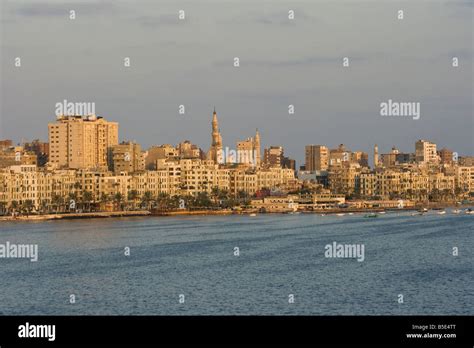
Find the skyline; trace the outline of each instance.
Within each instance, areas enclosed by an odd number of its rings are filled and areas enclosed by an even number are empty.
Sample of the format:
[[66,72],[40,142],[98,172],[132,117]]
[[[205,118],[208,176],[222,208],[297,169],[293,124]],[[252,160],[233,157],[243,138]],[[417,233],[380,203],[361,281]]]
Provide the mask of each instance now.
[[[390,2],[348,4],[319,2],[265,3],[206,2],[201,7],[188,2],[142,2],[142,6],[134,6],[130,1],[59,4],[56,0],[39,3],[25,1],[20,3],[2,2],[2,106],[0,120],[0,138],[47,140],[47,128],[42,126],[53,119],[55,103],[63,100],[96,102],[98,115],[121,123],[120,140],[137,140],[144,148],[188,139],[205,150],[209,147],[209,115],[215,104],[218,112],[224,143],[233,145],[259,128],[264,145],[284,145],[286,155],[304,163],[304,146],[308,144],[324,144],[333,149],[343,142],[351,149],[371,153],[373,144],[378,144],[381,153],[388,152],[395,144],[402,152],[412,151],[415,140],[426,139],[466,156],[474,146],[472,100],[472,3],[461,1],[403,3],[399,6]],[[421,114],[420,120],[380,117],[379,104],[388,100],[420,102]],[[403,22],[396,22],[396,11],[401,5],[407,14]],[[73,22],[68,19],[66,9],[77,8],[77,19]],[[295,10],[295,20],[289,23],[285,17],[289,6]],[[183,7],[187,18],[179,23],[176,11]],[[459,57],[460,67],[452,68],[450,59],[454,55]],[[21,69],[13,67],[13,59],[19,55],[22,59]],[[123,68],[122,58],[131,56],[131,67]],[[350,59],[350,67],[343,68],[341,59],[347,55]],[[232,65],[234,56],[240,57],[241,66],[235,69]],[[186,115],[178,115],[178,105],[186,105]],[[295,115],[288,115],[288,104],[295,104]]]
[[[196,144],[201,151],[209,158],[209,156],[222,165],[230,160],[225,157],[229,150],[236,156],[239,152],[237,146],[231,147],[226,142],[222,140],[221,133],[221,128],[218,124],[217,116],[218,114],[214,106],[211,121],[211,140],[207,146],[201,146]],[[347,152],[358,152],[362,151],[368,155],[368,163],[371,168],[375,168],[374,159],[374,147],[377,147],[377,156],[391,153],[395,149],[399,151],[401,148],[395,143],[388,151],[380,150],[378,144],[372,144],[372,151],[364,151],[359,149],[355,149],[349,144],[341,142],[336,146],[327,146],[327,144],[313,144],[315,143],[306,144],[302,152],[305,153],[308,146],[322,146],[326,147],[330,150],[336,150],[343,144]],[[98,118],[102,118],[108,122],[116,123],[114,120],[104,118],[101,116],[93,114],[80,115],[66,114],[55,115],[57,119],[72,117],[79,117],[86,120],[90,117]],[[177,146],[181,143],[189,141],[191,144],[195,144],[188,138],[184,139],[178,139],[171,143],[153,144],[148,148],[142,147],[143,151],[148,151],[151,147],[168,145]],[[459,154],[456,150],[445,146],[441,147],[437,145],[438,156],[440,151],[445,149],[453,152],[456,157],[472,157],[473,153],[463,153]],[[285,144],[260,144],[260,138],[258,144],[259,151],[262,149],[268,149],[274,146],[282,147],[284,151],[284,155],[292,159],[296,159],[287,155],[285,148]],[[117,123],[118,134],[118,143],[123,144],[132,142],[141,145],[140,141],[120,138],[120,124]],[[37,140],[44,141],[42,139],[32,137],[32,139],[22,139],[22,142],[17,142],[11,138],[0,138],[0,140],[12,140],[13,145],[24,145],[23,141],[27,142]],[[406,152],[402,151],[400,153],[407,153],[415,154],[415,143],[419,141],[426,141],[431,142],[430,139],[415,139],[412,144],[412,149]],[[305,160],[296,161],[295,171],[301,171],[300,167],[306,165]],[[236,142],[252,139],[244,135]],[[255,148],[249,158],[246,155],[243,157],[248,159],[253,156],[255,156]],[[213,148],[217,151],[214,155],[210,154]],[[217,160],[219,156],[223,157],[221,162]],[[48,145],[50,140],[48,137],[45,141]],[[256,128],[256,133],[258,137],[260,132]],[[54,124],[52,121],[47,124]],[[259,153],[258,158],[261,158]],[[216,137],[219,139],[217,142]]]

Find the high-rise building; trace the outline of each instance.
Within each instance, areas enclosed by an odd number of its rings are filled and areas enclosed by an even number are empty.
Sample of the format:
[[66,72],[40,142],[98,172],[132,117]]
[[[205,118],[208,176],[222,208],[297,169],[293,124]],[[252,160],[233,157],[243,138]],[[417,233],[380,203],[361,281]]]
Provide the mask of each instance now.
[[222,156],[222,147],[223,149],[222,141],[222,137],[219,130],[217,115],[217,114],[214,108],[213,116],[212,125],[211,146],[208,152],[207,157],[209,160],[213,160],[215,164],[216,163],[221,163],[224,159],[219,157]]
[[310,172],[318,170],[327,170],[329,163],[329,151],[327,147],[322,145],[307,145],[305,148],[305,170]]
[[57,121],[53,123],[48,123],[49,133],[50,154],[49,163],[61,167],[78,169],[91,168],[106,168],[108,163],[108,149],[113,146],[118,144],[118,123],[107,121],[101,117],[93,115],[85,117],[79,116],[58,116]]
[[438,158],[436,148],[436,144],[425,140],[418,140],[415,145],[415,156],[416,162],[421,163],[436,163],[438,162]]

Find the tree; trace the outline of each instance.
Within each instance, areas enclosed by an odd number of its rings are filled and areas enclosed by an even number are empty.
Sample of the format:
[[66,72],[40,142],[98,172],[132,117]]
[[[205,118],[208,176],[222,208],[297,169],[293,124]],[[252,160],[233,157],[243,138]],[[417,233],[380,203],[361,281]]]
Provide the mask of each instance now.
[[14,200],[11,202],[10,209],[13,212],[11,213],[16,213],[17,209],[18,209],[19,205],[18,201]]
[[121,193],[117,192],[114,196],[114,201],[117,208],[120,208],[120,210],[123,210],[123,207],[121,203],[122,203],[123,199],[123,195]]
[[158,195],[157,200],[157,202],[159,209],[163,210],[167,210],[169,208],[170,204],[170,195],[164,192],[160,192]]
[[142,205],[144,204],[147,208],[149,211],[151,208],[152,202],[154,201],[153,197],[152,192],[148,191],[146,191],[143,196],[142,199]]
[[85,204],[86,203],[88,209],[87,209],[90,213],[91,207],[91,203],[93,200],[92,192],[88,191],[84,191],[82,200]]
[[56,207],[56,214],[59,213],[60,208],[62,205],[64,201],[64,199],[60,196],[56,194],[53,194],[51,199],[52,205]]
[[139,196],[137,190],[132,190],[128,192],[127,196],[127,200],[132,202],[132,210],[135,210],[136,208],[136,202]]
[[23,204],[23,208],[26,212],[27,218],[33,209],[34,207],[34,204],[32,200],[28,199]]

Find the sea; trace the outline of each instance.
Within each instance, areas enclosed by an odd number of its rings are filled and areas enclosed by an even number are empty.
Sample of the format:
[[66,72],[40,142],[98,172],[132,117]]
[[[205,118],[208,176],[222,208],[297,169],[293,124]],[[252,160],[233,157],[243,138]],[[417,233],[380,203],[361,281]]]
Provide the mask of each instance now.
[[[145,217],[87,219],[28,222],[0,222],[0,243],[38,245],[37,262],[24,258],[0,258],[0,315],[407,315],[474,315],[474,215],[454,214],[448,210],[443,216],[434,211],[421,216],[406,211],[388,212],[372,219],[359,214],[341,216],[314,214],[272,214],[213,216]],[[329,246],[341,246],[346,251],[355,246],[364,252],[363,259],[347,253],[328,255]]]

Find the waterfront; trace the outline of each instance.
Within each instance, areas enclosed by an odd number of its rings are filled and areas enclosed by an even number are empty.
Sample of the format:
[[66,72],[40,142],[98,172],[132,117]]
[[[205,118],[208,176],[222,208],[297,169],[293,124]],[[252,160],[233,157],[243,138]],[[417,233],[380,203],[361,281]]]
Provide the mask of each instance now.
[[[1,222],[0,242],[38,244],[39,254],[38,262],[16,259],[1,259],[0,314],[63,315],[103,314],[162,315],[208,314],[213,315],[253,314],[311,315],[402,314],[474,314],[474,269],[473,240],[474,220],[472,215],[455,215],[448,212],[445,216],[432,212],[423,216],[411,216],[409,212],[389,212],[376,219],[367,219],[358,214],[342,216],[307,214],[260,214],[256,216],[233,216],[132,217],[126,218],[29,222]],[[364,243],[366,260],[324,258],[324,246],[334,242],[343,243]],[[76,304],[69,304],[69,294],[76,294]],[[397,294],[404,294],[404,304],[397,303]],[[452,247],[459,247],[459,256],[452,256]],[[288,294],[294,294],[295,303],[288,303]],[[130,247],[130,256],[124,256],[124,247]],[[185,303],[179,303],[179,294],[185,294]],[[240,256],[234,256],[234,247],[239,247]]]

